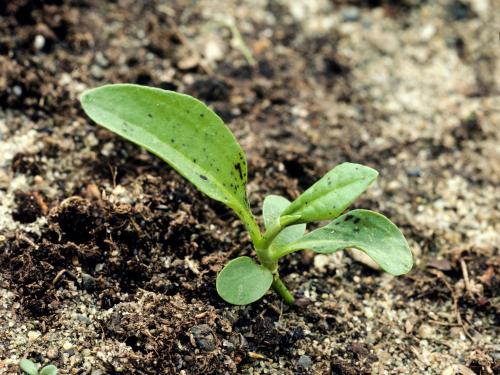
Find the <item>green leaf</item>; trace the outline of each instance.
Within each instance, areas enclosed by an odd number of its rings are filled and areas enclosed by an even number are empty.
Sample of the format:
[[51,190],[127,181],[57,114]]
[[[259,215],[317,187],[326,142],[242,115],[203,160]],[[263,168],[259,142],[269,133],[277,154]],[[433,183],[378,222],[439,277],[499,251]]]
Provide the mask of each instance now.
[[280,217],[282,212],[291,204],[286,198],[280,196],[274,195],[269,195],[264,199],[263,206],[263,214],[264,224],[266,229],[270,227],[275,224]]
[[20,368],[26,373],[29,375],[38,375],[38,373],[37,366],[31,361],[27,359],[22,359],[19,363]]
[[404,274],[410,271],[413,265],[412,253],[403,235],[396,225],[384,216],[372,211],[359,209],[351,211],[339,217],[326,226],[313,231],[300,239],[287,245],[280,256],[302,249],[311,249],[319,253],[329,254],[345,248],[356,248],[364,252],[380,265],[382,269],[391,274],[396,275]]
[[45,366],[40,372],[40,375],[57,375],[58,371],[56,367],[53,365],[47,365],[49,366]]
[[258,236],[258,228],[248,206],[246,194],[247,166],[245,154],[231,132],[217,115],[202,102],[190,96],[170,91],[130,84],[114,84],[85,91],[80,98],[81,103],[88,116],[101,126],[146,149],[169,164],[201,191],[210,197],[225,204],[233,209],[249,228],[252,236]]
[[[266,229],[267,229],[272,225],[277,223],[283,211],[290,205],[290,201],[283,197],[275,195],[270,195],[265,198],[263,205],[263,216]],[[306,224],[296,224],[284,228],[274,239],[269,246],[272,254],[287,244],[298,239],[303,236],[306,229]]]
[[363,193],[379,174],[376,170],[362,165],[351,163],[342,163],[334,168],[308,189],[294,201],[287,208],[282,214],[283,216],[290,215],[299,215],[302,217],[296,222],[311,222],[325,220],[334,218],[339,215],[354,202],[359,195]]
[[272,284],[273,278],[272,272],[263,266],[258,264],[251,257],[242,256],[229,262],[217,276],[216,287],[218,294],[226,301],[235,305],[245,305],[256,301],[262,297],[268,290]]

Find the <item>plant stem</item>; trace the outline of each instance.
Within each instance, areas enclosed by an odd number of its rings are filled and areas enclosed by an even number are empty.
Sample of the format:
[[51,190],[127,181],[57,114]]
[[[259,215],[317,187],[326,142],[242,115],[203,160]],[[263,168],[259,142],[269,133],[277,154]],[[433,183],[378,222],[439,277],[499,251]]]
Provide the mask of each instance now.
[[281,280],[278,273],[276,272],[275,271],[272,286],[275,291],[283,298],[284,302],[290,305],[294,303],[295,300],[294,297],[289,291],[285,285]]
[[276,236],[282,231],[283,228],[278,222],[267,229],[263,235],[261,240],[257,247],[261,249],[266,249],[266,251],[269,247],[269,246]]

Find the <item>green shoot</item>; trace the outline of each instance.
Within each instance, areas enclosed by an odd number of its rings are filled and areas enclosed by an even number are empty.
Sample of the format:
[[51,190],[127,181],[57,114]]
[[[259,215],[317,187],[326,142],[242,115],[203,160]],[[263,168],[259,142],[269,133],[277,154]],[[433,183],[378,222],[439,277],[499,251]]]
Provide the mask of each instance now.
[[[246,196],[247,166],[245,154],[230,131],[216,114],[204,104],[193,97],[169,91],[129,84],[115,84],[89,90],[83,93],[80,99],[86,114],[97,123],[158,156],[209,197],[223,203],[234,210],[247,229],[254,247],[258,263],[249,257],[240,257],[230,261],[218,275],[216,285],[219,295],[227,302],[238,305],[245,305],[259,300],[271,287],[277,291],[287,303],[293,303],[294,298],[280,279],[278,267],[280,259],[289,254],[304,249],[311,249],[318,253],[331,253],[347,248],[356,248],[366,253],[387,272],[394,275],[405,274],[411,270],[413,263],[412,253],[402,233],[389,219],[378,213],[366,210],[344,211],[377,179],[378,171],[359,164],[343,163],[335,167],[291,203],[285,198],[272,195],[265,198],[263,208],[263,219],[265,230],[262,232],[250,209]],[[307,223],[333,219],[330,224],[305,234]]]
[[38,372],[38,367],[35,363],[30,360],[26,359],[22,359],[19,363],[19,365],[21,369],[25,374],[30,375],[57,375],[58,371],[56,367],[53,365],[49,365],[44,367],[39,371]]

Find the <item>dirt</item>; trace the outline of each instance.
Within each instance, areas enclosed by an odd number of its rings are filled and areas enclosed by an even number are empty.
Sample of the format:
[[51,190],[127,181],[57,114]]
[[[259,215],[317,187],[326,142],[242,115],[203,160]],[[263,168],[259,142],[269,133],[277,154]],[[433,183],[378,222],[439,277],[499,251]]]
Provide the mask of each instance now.
[[[496,0],[380,1],[198,1],[14,0],[0,4],[0,374],[19,374],[18,362],[22,357],[57,366],[62,374],[500,374],[499,248],[500,242],[500,54],[498,32],[500,5]],[[116,82],[132,82],[187,93],[207,102],[227,123],[247,154],[249,169],[248,195],[256,216],[267,193],[294,198],[336,164],[346,161],[364,163],[380,171],[378,182],[354,205],[387,214],[404,232],[415,254],[415,267],[408,275],[396,278],[380,272],[350,252],[326,256],[304,252],[290,256],[280,264],[284,280],[297,297],[297,305],[287,306],[272,292],[253,305],[238,307],[225,304],[215,292],[215,275],[231,257],[253,254],[251,244],[242,224],[229,209],[203,196],[162,161],[93,124],[83,113],[77,97],[86,88]],[[226,25],[234,22],[255,62],[245,57],[245,48]]]

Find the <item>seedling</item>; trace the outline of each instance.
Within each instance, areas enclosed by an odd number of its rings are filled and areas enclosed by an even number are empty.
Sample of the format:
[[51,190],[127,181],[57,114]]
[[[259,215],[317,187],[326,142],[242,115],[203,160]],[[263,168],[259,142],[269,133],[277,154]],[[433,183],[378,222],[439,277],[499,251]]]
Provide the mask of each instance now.
[[25,374],[32,375],[57,375],[58,371],[56,367],[53,365],[49,365],[44,367],[39,371],[38,372],[38,367],[35,363],[30,360],[26,359],[22,359],[19,363],[19,365],[22,370]]
[[[360,209],[344,212],[368,187],[378,177],[378,171],[360,164],[344,163],[335,167],[292,202],[283,197],[272,195],[265,198],[263,205],[263,223],[266,230],[262,233],[250,209],[246,194],[247,166],[245,154],[230,131],[216,114],[199,100],[184,94],[130,84],[105,85],[85,92],[80,99],[85,112],[98,124],[139,145],[164,160],[206,195],[232,208],[246,227],[252,241],[258,262],[247,256],[242,256],[230,261],[217,276],[216,288],[220,296],[229,303],[239,305],[249,304],[261,298],[271,286],[281,295],[286,303],[293,303],[294,298],[281,281],[278,270],[279,260],[288,254],[305,249],[311,249],[317,253],[330,254],[345,248],[356,248],[366,253],[390,274],[399,275],[409,272],[413,264],[412,254],[402,233],[389,219],[376,212]],[[334,219],[329,224],[305,234],[307,223]]]

